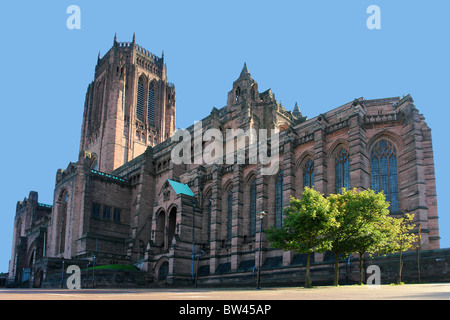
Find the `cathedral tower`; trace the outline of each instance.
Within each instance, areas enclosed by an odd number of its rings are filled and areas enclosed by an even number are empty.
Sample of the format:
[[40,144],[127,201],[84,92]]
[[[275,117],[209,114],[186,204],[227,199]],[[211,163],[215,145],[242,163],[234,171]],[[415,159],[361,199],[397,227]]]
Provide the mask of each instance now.
[[90,153],[93,169],[109,173],[141,154],[150,146],[152,147],[171,137],[175,127],[175,86],[167,81],[166,66],[164,62],[164,53],[159,57],[136,44],[134,34],[132,42],[118,42],[115,35],[113,46],[104,57],[99,56],[95,71],[95,79],[88,87],[86,95],[80,145],[80,157]]

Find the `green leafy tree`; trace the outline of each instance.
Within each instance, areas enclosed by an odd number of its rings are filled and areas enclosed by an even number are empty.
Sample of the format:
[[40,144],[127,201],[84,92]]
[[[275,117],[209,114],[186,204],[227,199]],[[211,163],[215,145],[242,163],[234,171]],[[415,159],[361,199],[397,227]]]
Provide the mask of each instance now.
[[330,209],[329,203],[323,195],[312,189],[306,187],[301,200],[291,197],[290,204],[284,211],[285,217],[283,221],[283,227],[279,229],[273,227],[265,231],[272,247],[280,248],[286,251],[293,250],[307,255],[307,262],[304,288],[310,288],[312,284],[310,276],[311,254],[315,251],[321,252],[328,249],[329,245],[323,235],[328,228],[331,220],[329,209]]
[[360,280],[362,283],[362,258],[365,252],[374,252],[378,249],[378,245],[382,238],[379,224],[383,224],[389,212],[388,209],[389,204],[386,202],[385,197],[382,193],[376,193],[372,190],[358,191],[356,188],[352,190],[343,189],[342,194],[331,194],[328,198],[330,205],[333,221],[327,231],[327,237],[331,243],[331,250],[335,256],[335,264],[334,285],[339,285],[339,256],[346,256],[357,251],[360,255]]
[[357,224],[355,230],[355,234],[352,239],[353,243],[353,252],[357,252],[360,258],[359,263],[360,278],[359,281],[361,285],[363,282],[363,263],[365,254],[371,256],[378,251],[385,238],[388,233],[385,227],[389,213],[388,209],[389,205],[386,201],[384,193],[376,193],[372,190],[368,189],[363,191],[357,192],[353,191],[351,194],[351,205],[347,202],[347,207],[351,206],[353,210],[359,211],[359,216],[356,220]]
[[401,284],[403,263],[402,260],[402,252],[403,252],[415,246],[419,239],[419,235],[411,232],[415,226],[413,222],[414,216],[413,214],[405,214],[404,217],[397,218],[389,216],[384,227],[384,240],[380,247],[380,251],[383,253],[399,253],[399,266],[398,271],[397,284]]

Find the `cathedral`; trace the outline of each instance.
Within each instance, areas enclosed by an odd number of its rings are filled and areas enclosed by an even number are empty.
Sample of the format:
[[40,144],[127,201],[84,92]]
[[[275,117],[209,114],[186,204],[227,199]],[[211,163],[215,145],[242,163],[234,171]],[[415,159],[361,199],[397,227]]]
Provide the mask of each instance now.
[[[312,187],[326,195],[339,192],[343,188],[372,189],[385,192],[392,216],[412,213],[421,230],[421,250],[440,249],[435,176],[431,131],[410,95],[369,100],[359,98],[310,118],[303,115],[297,104],[289,111],[277,100],[271,89],[262,92],[245,64],[227,95],[226,105],[219,109],[215,108],[201,120],[200,135],[214,128],[224,133],[230,129],[278,132],[277,169],[273,174],[260,175],[263,164],[253,160],[247,151],[243,162],[199,163],[195,161],[177,162],[172,158],[178,141],[173,138],[176,133],[176,96],[174,84],[168,82],[164,54],[159,57],[137,44],[134,35],[132,42],[118,42],[115,36],[112,48],[102,57],[98,57],[94,79],[87,87],[81,131],[78,161],[56,171],[53,204],[39,203],[37,192],[31,191],[26,199],[17,203],[9,275],[11,281],[30,280],[30,285],[39,287],[49,274],[50,267],[42,261],[88,261],[97,265],[133,265],[145,274],[151,283],[189,283],[198,277],[204,283],[219,284],[226,280],[251,278],[259,267],[268,274],[275,274],[303,265],[304,257],[298,253],[271,248],[264,233],[265,228],[283,225],[283,208],[289,205],[290,196],[301,197],[304,186]],[[328,255],[315,253],[314,263],[327,262]],[[196,135],[193,125],[185,130]],[[200,147],[206,148],[209,141],[202,141]],[[197,147],[192,143],[192,160]],[[223,142],[235,138],[224,135]]]

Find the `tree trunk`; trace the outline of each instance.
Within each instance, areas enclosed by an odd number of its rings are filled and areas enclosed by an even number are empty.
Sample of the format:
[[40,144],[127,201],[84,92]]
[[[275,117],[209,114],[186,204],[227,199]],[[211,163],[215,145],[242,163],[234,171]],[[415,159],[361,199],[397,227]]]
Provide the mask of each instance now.
[[307,263],[306,270],[305,283],[304,287],[306,288],[310,288],[312,287],[311,285],[310,272],[310,268],[311,252],[308,252],[307,255]]
[[335,269],[334,282],[334,286],[338,286],[339,284],[339,254],[337,253],[335,253]]
[[402,251],[400,251],[399,258],[399,271],[397,280],[397,284],[400,284],[401,283],[402,273],[403,262],[402,261]]
[[359,269],[360,267],[360,277],[359,284],[362,285],[363,283],[363,254],[365,254],[360,252],[359,254],[360,256]]

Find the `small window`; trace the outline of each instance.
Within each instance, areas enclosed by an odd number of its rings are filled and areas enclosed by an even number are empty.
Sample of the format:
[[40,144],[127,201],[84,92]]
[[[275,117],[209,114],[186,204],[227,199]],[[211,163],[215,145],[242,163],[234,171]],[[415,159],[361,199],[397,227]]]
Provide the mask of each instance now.
[[110,220],[111,218],[111,209],[110,207],[106,207],[106,205],[103,209],[103,219]]
[[121,209],[114,208],[113,221],[116,222],[120,222],[121,220]]
[[95,204],[92,205],[92,217],[95,218],[99,218],[100,216],[100,206],[101,205],[93,203]]
[[240,87],[237,87],[235,94],[235,101],[238,102],[239,97],[241,93],[241,91]]

